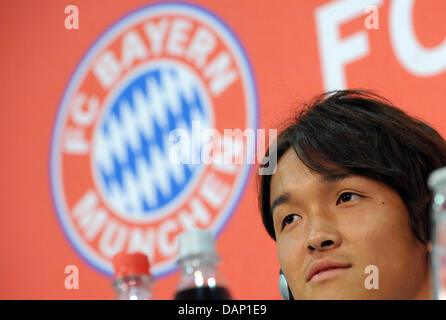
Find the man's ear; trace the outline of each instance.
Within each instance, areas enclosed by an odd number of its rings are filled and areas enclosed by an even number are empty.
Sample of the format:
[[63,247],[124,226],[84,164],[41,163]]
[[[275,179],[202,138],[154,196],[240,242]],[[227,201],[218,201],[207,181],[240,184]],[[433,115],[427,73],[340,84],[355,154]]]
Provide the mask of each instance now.
[[427,241],[426,248],[429,254],[430,253],[432,252],[432,243],[431,241]]
[[431,258],[433,247],[432,243],[431,241],[427,241],[426,246],[426,261],[429,267],[431,264]]

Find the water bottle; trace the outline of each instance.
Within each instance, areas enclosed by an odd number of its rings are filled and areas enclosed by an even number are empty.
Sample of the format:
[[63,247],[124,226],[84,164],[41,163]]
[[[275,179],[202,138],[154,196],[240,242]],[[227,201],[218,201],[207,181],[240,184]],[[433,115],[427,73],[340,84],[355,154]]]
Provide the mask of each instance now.
[[141,253],[134,253],[130,254],[123,252],[113,257],[113,263],[115,270],[115,279],[112,284],[112,286],[116,292],[116,300],[146,300],[153,299],[152,291],[153,279],[151,276],[149,268],[149,261],[146,255]]
[[431,258],[433,299],[446,300],[446,166],[435,170],[431,173],[428,179],[428,185],[432,192],[433,198],[431,210],[431,237],[432,249]]
[[175,296],[175,300],[230,300],[231,296],[225,282],[217,268],[219,258],[216,252],[214,239],[211,231],[197,229],[184,232],[178,236],[179,252],[177,259],[177,264],[180,268],[181,276],[177,288]]

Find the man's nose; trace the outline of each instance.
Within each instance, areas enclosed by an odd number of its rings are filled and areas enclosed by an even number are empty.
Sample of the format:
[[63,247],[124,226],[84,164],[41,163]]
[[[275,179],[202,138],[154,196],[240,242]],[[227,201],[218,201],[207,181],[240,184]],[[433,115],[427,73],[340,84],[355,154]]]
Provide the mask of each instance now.
[[320,220],[314,222],[305,243],[305,247],[312,252],[316,250],[319,251],[325,251],[333,249],[338,247],[341,243],[341,238],[335,225],[330,221],[321,221],[322,219],[321,217]]

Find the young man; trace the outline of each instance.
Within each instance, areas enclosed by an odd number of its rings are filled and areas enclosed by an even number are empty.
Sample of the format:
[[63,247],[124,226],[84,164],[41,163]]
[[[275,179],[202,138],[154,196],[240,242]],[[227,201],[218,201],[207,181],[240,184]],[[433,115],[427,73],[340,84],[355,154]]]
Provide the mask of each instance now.
[[269,235],[276,241],[280,265],[294,299],[431,299],[431,282],[429,252],[429,214],[431,194],[425,182],[432,171],[446,165],[446,142],[434,129],[393,106],[385,99],[367,91],[359,90],[344,90],[321,95],[303,109],[286,129],[277,138],[277,167],[274,174],[260,176],[259,199],[263,222]]

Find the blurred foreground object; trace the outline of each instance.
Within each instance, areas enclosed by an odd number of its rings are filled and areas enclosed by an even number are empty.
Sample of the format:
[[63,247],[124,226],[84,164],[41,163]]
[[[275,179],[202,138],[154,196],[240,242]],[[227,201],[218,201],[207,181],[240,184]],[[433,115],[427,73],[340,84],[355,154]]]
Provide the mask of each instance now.
[[433,198],[431,216],[431,244],[432,246],[431,261],[433,289],[432,295],[433,299],[446,300],[446,166],[433,171],[429,177],[428,181],[428,185],[432,192]]
[[179,251],[177,263],[182,273],[177,288],[175,296],[175,300],[230,300],[231,296],[227,288],[224,280],[218,271],[217,266],[219,258],[216,252],[214,239],[212,233],[206,230],[192,230],[181,233],[178,238],[179,244]]
[[149,271],[150,265],[147,256],[141,253],[136,253],[130,254],[123,252],[118,254],[113,258],[113,262],[115,270],[115,279],[112,284],[112,286],[116,291],[116,299],[121,300],[146,300],[153,299],[151,289],[154,282]]

